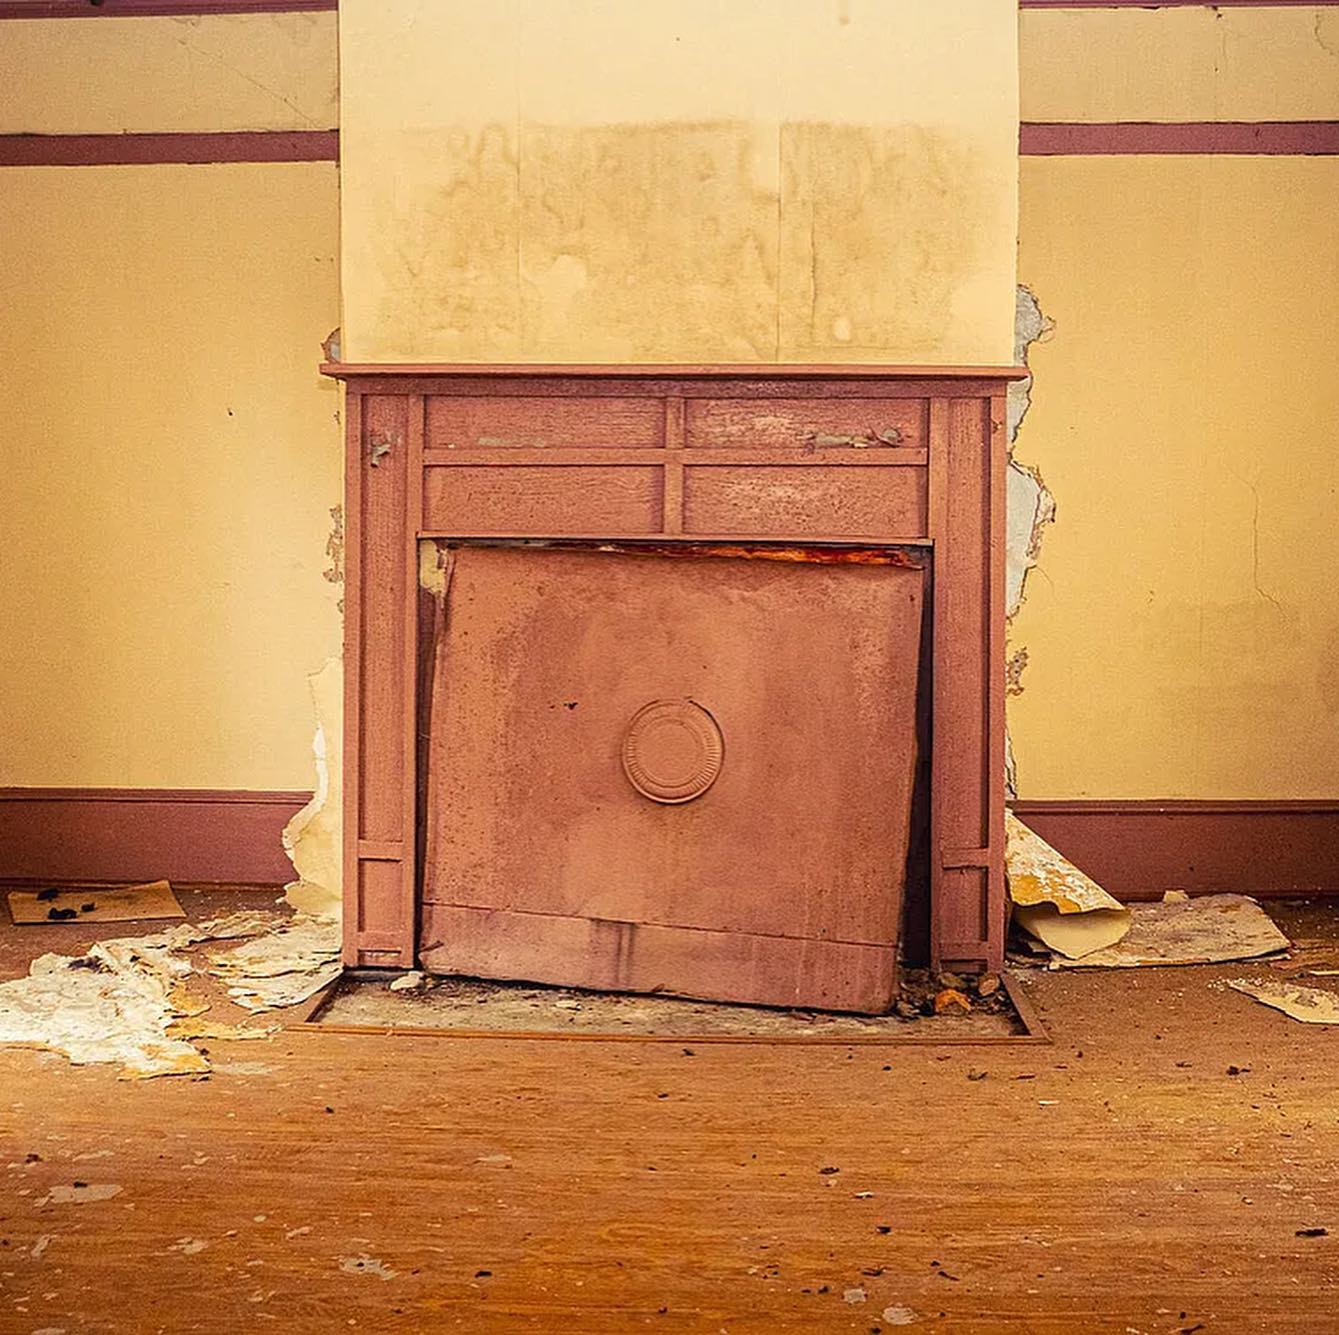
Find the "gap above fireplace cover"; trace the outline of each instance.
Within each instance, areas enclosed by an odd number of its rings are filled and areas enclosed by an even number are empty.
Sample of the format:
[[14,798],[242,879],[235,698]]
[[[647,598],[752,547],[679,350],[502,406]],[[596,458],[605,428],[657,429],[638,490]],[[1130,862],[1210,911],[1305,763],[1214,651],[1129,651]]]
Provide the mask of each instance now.
[[778,1005],[881,1012],[893,999],[915,763],[916,705],[924,572],[917,557],[900,551],[850,553],[838,564],[802,560],[794,549],[648,550],[443,544],[444,611],[423,644],[431,681],[424,707],[426,779],[420,958],[431,971]]

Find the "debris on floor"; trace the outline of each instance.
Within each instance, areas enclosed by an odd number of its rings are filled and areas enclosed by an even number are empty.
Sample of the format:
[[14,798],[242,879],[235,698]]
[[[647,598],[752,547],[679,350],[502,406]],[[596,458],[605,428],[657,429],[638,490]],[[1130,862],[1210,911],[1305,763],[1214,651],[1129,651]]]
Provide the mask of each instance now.
[[422,989],[427,983],[427,976],[421,971],[415,970],[403,974],[389,982],[388,986],[391,991],[414,991]]
[[[208,996],[187,986],[193,974],[220,977],[240,1004],[252,1011],[290,1004],[312,994],[338,974],[339,926],[334,921],[247,910],[199,924],[182,924],[153,934],[99,941],[80,957],[47,953],[31,963],[28,976],[0,984],[0,1042],[60,1052],[74,1064],[116,1063],[125,1078],[204,1073],[210,1070],[209,1060],[189,1039],[260,1038],[273,1031],[198,1018],[212,1007]],[[248,945],[198,961],[185,953],[200,943],[248,938]]]
[[1227,981],[1229,987],[1281,1012],[1293,1019],[1306,1023],[1323,1024],[1339,1024],[1339,995],[1322,989],[1275,981],[1259,983],[1239,979]]
[[297,1004],[333,982],[340,975],[341,925],[333,919],[298,916],[272,932],[254,938],[226,952],[208,954],[208,971],[226,981],[233,1002],[253,1012]]
[[95,947],[81,959],[47,953],[31,963],[29,977],[0,984],[0,1042],[61,1052],[74,1064],[120,1063],[122,1077],[145,1078],[158,1075],[203,1073],[209,1069],[208,1059],[187,1041],[168,1037],[169,1026],[180,1017],[199,1012],[159,970],[124,965]]
[[[1026,1036],[1029,1032],[998,975],[984,975],[974,982],[953,974],[906,968],[893,1013],[867,1016],[834,1012],[806,1011],[698,1001],[661,995],[583,991],[514,982],[427,975],[421,987],[397,988],[385,981],[345,978],[315,1015],[312,1024],[462,1033],[568,1034],[741,1039],[800,1041],[968,1042]],[[951,988],[960,999],[935,1010],[935,999]]]
[[9,912],[15,925],[33,925],[64,921],[79,922],[132,921],[172,918],[184,919],[186,915],[167,880],[119,887],[75,888],[47,888],[34,891],[16,890],[8,893]]
[[1271,968],[1288,976],[1305,975],[1316,977],[1330,977],[1339,976],[1339,944],[1325,938],[1296,936],[1292,939],[1289,957],[1271,962]]
[[49,1204],[74,1204],[93,1203],[112,1199],[123,1191],[122,1185],[109,1183],[87,1183],[79,1181],[68,1185],[64,1184],[53,1185],[44,1196],[37,1200],[38,1207],[43,1207]]
[[1130,928],[1131,912],[1015,816],[1006,811],[1006,873],[1014,920],[1025,932],[1058,954],[1076,960],[1118,943]]
[[1070,968],[1093,967],[1119,968],[1219,963],[1263,957],[1288,949],[1289,941],[1253,898],[1236,894],[1224,894],[1190,898],[1176,897],[1157,903],[1133,905],[1130,931],[1119,943],[1076,959],[1053,958],[1052,967]]

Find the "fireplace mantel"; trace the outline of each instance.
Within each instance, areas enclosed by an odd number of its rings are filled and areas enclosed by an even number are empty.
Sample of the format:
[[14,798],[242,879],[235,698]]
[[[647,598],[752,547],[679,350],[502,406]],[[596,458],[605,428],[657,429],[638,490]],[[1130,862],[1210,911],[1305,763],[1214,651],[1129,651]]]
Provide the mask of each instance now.
[[329,364],[321,369],[346,385],[345,798],[345,962],[352,966],[413,968],[422,853],[421,628],[433,612],[432,570],[420,568],[420,542],[433,540],[802,545],[807,548],[919,548],[929,553],[931,572],[929,730],[930,945],[935,965],[970,970],[1001,967],[1004,941],[1004,509],[1006,389],[1027,372],[1008,367],[711,365],[689,366]]

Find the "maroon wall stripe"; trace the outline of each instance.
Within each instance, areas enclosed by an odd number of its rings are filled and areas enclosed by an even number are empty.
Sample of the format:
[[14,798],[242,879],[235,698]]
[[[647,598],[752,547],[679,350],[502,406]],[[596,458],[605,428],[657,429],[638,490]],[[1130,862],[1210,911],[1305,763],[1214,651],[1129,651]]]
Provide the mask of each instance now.
[[309,800],[305,792],[191,790],[0,788],[0,882],[140,882],[162,878],[182,882],[282,885],[296,875],[281,846],[283,825]]
[[0,20],[25,19],[112,17],[141,17],[336,11],[338,0],[0,0]]
[[1023,123],[1020,127],[1020,153],[1025,156],[1071,155],[1076,156],[1157,154],[1339,155],[1339,121],[1297,121],[1289,122],[1079,123]]
[[338,130],[305,131],[266,131],[151,133],[72,135],[0,135],[0,166],[86,166],[178,163],[182,164],[338,161]]
[[[71,135],[0,134],[0,166],[63,166],[338,161],[339,134],[333,130],[198,132]],[[1020,127],[1020,153],[1025,156],[1180,155],[1269,155],[1322,156],[1339,155],[1339,121],[1300,121],[1296,122],[1053,123],[1024,122]]]
[[1016,815],[1119,899],[1159,899],[1168,888],[1202,892],[1237,892],[1266,898],[1339,893],[1339,802],[1331,801],[1018,801],[1011,805]]

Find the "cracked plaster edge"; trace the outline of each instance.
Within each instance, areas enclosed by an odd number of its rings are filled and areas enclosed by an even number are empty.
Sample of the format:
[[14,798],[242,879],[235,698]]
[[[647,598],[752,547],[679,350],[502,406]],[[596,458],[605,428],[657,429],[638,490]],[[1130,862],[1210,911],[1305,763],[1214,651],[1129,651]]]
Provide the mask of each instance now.
[[[1038,563],[1045,528],[1056,519],[1056,502],[1037,469],[1016,459],[1015,449],[1019,432],[1031,405],[1033,378],[1031,374],[1009,386],[1007,404],[1008,462],[1006,476],[1006,574],[1005,609],[1006,623],[1011,623],[1024,602],[1028,574]],[[1044,314],[1035,294],[1024,283],[1016,287],[1014,363],[1028,367],[1031,345],[1048,338],[1055,323]],[[1026,664],[1026,648],[1018,647],[1010,654],[1008,673],[1010,695],[1022,693],[1021,675]],[[1011,800],[1017,796],[1017,768],[1011,737],[1006,726],[1006,794]]]

